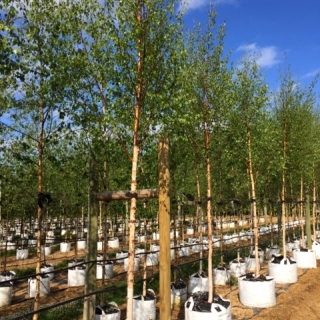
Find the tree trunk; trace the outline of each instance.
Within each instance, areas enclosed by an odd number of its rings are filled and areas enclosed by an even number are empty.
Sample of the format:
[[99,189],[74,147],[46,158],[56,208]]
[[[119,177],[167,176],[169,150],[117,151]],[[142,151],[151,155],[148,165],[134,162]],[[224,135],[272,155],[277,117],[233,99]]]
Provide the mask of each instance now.
[[249,127],[247,123],[247,136],[248,158],[248,168],[251,187],[251,193],[252,213],[253,217],[254,235],[255,260],[256,265],[255,272],[255,276],[257,277],[259,276],[260,268],[258,252],[258,220],[257,213],[256,200],[255,183],[253,171],[252,157],[251,138],[251,133]]
[[197,197],[198,201],[197,208],[197,216],[199,223],[198,225],[200,225],[199,240],[200,244],[199,261],[200,259],[199,266],[199,272],[201,273],[203,270],[203,228],[202,230],[203,224],[203,212],[200,202],[201,204],[201,200],[200,183],[199,176],[197,168],[196,169],[196,173],[197,191]]
[[[132,167],[131,178],[131,193],[135,194],[137,190],[137,173],[139,149],[139,127],[140,115],[142,104],[142,95],[143,83],[142,79],[143,63],[142,64],[143,59],[142,52],[143,45],[142,36],[138,42],[137,72],[136,104],[135,108],[134,119],[134,126]],[[134,284],[134,262],[135,246],[134,242],[136,218],[136,197],[132,197],[130,203],[129,228],[128,262],[127,281],[127,320],[132,320],[133,316],[133,306]],[[139,0],[137,7],[137,18],[139,25],[142,21],[141,12],[141,3]]]
[[283,254],[285,260],[286,258],[286,213],[285,215],[286,209],[285,202],[286,192],[286,188],[285,184],[286,180],[285,181],[286,167],[286,150],[287,146],[286,135],[287,128],[286,123],[284,127],[283,147],[283,154],[284,162],[282,172],[282,181],[281,200],[282,220],[282,224],[283,232],[282,236]]
[[303,186],[303,179],[301,176],[300,187],[300,212],[301,230],[301,240],[302,238],[301,245],[304,249],[305,248],[304,233],[304,220],[303,222],[304,207]]
[[312,210],[313,228],[313,241],[317,241],[316,220],[316,181],[314,177],[313,182],[313,201]]
[[[96,194],[98,190],[98,181],[96,171],[96,165],[95,160],[92,159],[90,165],[89,192],[89,201],[88,220],[89,226],[88,224],[87,244],[88,248],[87,261],[95,261],[97,258],[97,242],[98,238],[97,236],[98,226],[98,212],[99,208],[98,202],[96,199]],[[96,291],[96,263],[90,263],[86,265],[85,295],[86,294]],[[95,315],[96,299],[96,295],[91,295],[85,299],[83,311],[83,320],[89,320],[94,319]]]
[[211,179],[211,169],[209,149],[210,149],[210,135],[208,125],[206,122],[205,135],[205,141],[206,159],[206,163],[207,185],[207,209],[208,231],[208,277],[209,285],[208,300],[208,304],[213,302],[214,287],[213,286],[213,273],[212,264],[213,248],[212,237],[213,233],[212,228],[212,217],[211,213],[212,209],[212,202]]
[[[39,307],[40,291],[40,282],[41,260],[41,238],[42,218],[45,212],[45,208],[41,208],[38,204],[37,216],[38,220],[37,243],[37,256],[36,275],[37,273],[36,280],[36,290],[34,304],[34,311],[38,311]],[[38,192],[41,193],[43,186],[43,163],[44,141],[44,129],[45,119],[44,114],[43,101],[41,101],[39,111],[40,116],[39,127],[38,153]],[[33,320],[38,320],[39,314],[37,313],[33,315]]]

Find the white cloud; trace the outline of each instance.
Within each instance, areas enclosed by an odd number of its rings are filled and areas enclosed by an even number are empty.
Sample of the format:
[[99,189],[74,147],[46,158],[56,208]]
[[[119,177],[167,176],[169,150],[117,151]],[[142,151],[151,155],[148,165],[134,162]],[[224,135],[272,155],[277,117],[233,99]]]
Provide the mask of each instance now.
[[303,78],[313,78],[317,76],[318,75],[320,75],[320,68],[316,69],[304,75],[303,74]]
[[195,10],[202,7],[206,6],[210,4],[232,4],[237,2],[237,0],[181,0],[180,3],[179,8],[179,12],[181,9],[190,10]]
[[278,58],[279,54],[277,48],[274,46],[260,47],[258,46],[254,43],[237,47],[237,51],[244,51],[246,54],[254,59],[260,67],[262,67],[269,68],[281,62]]

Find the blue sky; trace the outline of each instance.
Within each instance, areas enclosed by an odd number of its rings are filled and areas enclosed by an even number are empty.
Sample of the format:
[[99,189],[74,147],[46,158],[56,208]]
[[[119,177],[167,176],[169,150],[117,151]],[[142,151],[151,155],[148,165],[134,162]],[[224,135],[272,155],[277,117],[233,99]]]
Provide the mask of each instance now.
[[[227,26],[227,35],[225,39],[225,50],[232,50],[231,61],[237,61],[245,54],[253,54],[257,56],[257,61],[261,67],[271,90],[279,87],[279,70],[289,67],[297,82],[307,86],[320,70],[320,0],[204,0],[186,0],[189,2],[185,16],[186,22],[190,25],[194,22],[205,22],[210,3],[214,3],[219,25],[225,21]],[[320,87],[318,83],[317,92],[319,93]]]

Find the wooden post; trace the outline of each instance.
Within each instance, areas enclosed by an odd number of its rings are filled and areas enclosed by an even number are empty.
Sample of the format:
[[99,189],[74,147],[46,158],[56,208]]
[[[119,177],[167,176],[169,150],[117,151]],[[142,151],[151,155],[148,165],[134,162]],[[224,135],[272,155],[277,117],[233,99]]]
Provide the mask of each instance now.
[[[95,193],[98,187],[98,181],[96,173],[96,169],[95,160],[91,159],[90,164],[89,191],[88,225],[87,246],[88,253],[87,256],[88,261],[95,261],[97,256],[97,244],[98,236],[97,238],[98,222],[98,202],[96,198]],[[86,265],[85,294],[96,291],[96,263],[90,263]],[[83,315],[83,320],[90,320],[95,318],[96,299],[96,295],[91,295],[86,298],[84,302]]]
[[159,220],[160,246],[159,261],[160,281],[159,285],[160,295],[160,320],[171,320],[171,275],[170,252],[170,209],[169,186],[169,160],[168,162],[169,151],[168,138],[164,138],[160,140],[159,147]]

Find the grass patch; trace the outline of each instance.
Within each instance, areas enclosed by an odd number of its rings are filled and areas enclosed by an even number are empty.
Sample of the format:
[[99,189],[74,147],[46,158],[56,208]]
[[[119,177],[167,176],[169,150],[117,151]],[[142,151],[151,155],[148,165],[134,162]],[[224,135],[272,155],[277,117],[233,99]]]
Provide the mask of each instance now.
[[2,252],[1,250],[0,255],[1,258],[15,256],[16,254],[16,250],[7,250],[6,254],[3,250]]
[[60,251],[60,242],[59,244],[55,244],[51,246],[51,253],[55,253],[54,252]]
[[32,276],[36,274],[36,268],[28,268],[24,269],[15,269],[14,271],[16,274],[16,278],[18,278],[28,276]]
[[55,269],[57,270],[58,269],[62,269],[67,267],[68,265],[68,260],[64,260],[60,262],[55,265]]
[[237,286],[238,284],[238,278],[233,275],[231,275],[229,284],[232,286]]
[[55,319],[64,320],[71,320],[82,319],[83,313],[83,301],[84,300],[80,299],[79,300],[53,309],[45,312],[40,313],[39,319],[42,320],[57,320]]

